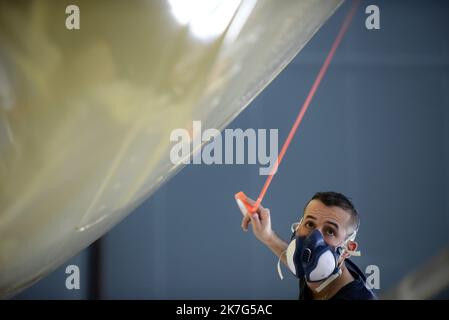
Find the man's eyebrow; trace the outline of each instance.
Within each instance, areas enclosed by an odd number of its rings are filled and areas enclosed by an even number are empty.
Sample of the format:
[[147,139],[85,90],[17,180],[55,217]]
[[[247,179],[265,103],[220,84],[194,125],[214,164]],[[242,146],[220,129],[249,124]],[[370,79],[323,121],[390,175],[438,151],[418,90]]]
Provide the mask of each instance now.
[[311,215],[307,215],[306,214],[305,219],[309,218],[315,220],[317,220],[317,218]]
[[338,231],[339,227],[337,223],[327,220],[328,221],[324,221],[327,223],[334,226]]

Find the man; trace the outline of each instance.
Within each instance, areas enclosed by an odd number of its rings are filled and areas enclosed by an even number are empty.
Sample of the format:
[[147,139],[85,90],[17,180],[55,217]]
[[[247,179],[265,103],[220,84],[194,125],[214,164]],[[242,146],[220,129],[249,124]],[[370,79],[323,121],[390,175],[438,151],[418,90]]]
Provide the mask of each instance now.
[[[255,214],[249,214],[243,212],[245,216],[242,221],[242,227],[245,232],[251,222],[254,235],[277,255],[280,259],[300,280],[300,292],[299,299],[303,300],[336,299],[354,299],[363,300],[376,298],[373,292],[365,286],[366,279],[364,275],[354,263],[347,258],[352,255],[357,255],[358,244],[354,240],[359,227],[359,215],[350,200],[342,194],[334,192],[320,192],[315,194],[305,207],[303,217],[300,221],[292,226],[293,233],[291,243],[287,245],[272,229],[269,209],[260,206]],[[254,201],[248,198],[248,202],[253,205]]]

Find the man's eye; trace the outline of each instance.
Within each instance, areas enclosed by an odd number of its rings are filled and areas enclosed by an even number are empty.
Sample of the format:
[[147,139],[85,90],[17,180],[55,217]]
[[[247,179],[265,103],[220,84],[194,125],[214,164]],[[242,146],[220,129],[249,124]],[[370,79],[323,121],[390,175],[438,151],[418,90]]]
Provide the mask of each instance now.
[[331,229],[327,229],[326,232],[327,235],[330,236],[335,236],[335,231]]
[[305,226],[310,229],[314,228],[314,224],[311,222],[306,222]]

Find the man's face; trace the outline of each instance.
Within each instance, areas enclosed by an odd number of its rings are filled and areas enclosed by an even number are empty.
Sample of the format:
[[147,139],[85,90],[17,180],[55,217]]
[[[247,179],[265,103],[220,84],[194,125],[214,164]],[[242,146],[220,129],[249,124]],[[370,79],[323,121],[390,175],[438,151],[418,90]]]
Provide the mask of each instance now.
[[336,247],[346,240],[350,227],[351,219],[351,215],[343,209],[335,206],[328,207],[319,200],[315,199],[308,204],[304,211],[304,217],[296,232],[296,236],[308,236],[314,229],[318,229],[321,232],[326,243],[331,246]]

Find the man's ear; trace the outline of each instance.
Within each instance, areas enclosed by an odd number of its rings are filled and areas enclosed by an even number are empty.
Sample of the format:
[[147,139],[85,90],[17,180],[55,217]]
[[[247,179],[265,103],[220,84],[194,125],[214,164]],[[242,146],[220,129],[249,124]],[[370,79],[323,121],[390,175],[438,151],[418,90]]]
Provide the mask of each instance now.
[[[347,245],[347,249],[351,251],[356,251],[358,247],[358,243],[355,241],[349,240],[351,241],[348,241]],[[342,258],[347,258],[351,255],[349,253],[345,251],[342,256],[344,257]]]
[[[359,246],[359,244],[355,241],[349,240],[347,244],[346,243],[346,248],[347,246],[348,250],[352,251],[356,251]],[[349,257],[350,255],[349,253],[345,252],[344,254],[345,258]]]

